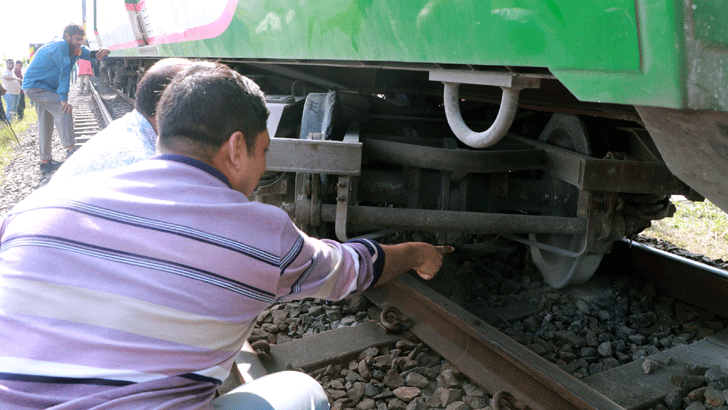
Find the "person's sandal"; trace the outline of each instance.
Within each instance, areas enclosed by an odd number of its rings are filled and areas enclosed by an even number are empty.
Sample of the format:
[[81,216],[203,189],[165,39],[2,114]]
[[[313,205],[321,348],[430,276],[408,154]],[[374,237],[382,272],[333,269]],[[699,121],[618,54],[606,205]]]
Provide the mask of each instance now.
[[58,169],[62,164],[62,162],[58,162],[53,160],[48,161],[50,162],[40,164],[40,168],[41,174],[45,175]]

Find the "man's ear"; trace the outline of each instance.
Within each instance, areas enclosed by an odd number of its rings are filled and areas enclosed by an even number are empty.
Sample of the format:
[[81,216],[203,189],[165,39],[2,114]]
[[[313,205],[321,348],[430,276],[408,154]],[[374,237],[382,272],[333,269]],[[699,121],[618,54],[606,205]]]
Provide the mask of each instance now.
[[237,131],[232,134],[228,140],[227,148],[228,152],[228,160],[230,161],[234,168],[238,169],[245,166],[248,160],[248,155],[247,148],[243,134],[239,131]]

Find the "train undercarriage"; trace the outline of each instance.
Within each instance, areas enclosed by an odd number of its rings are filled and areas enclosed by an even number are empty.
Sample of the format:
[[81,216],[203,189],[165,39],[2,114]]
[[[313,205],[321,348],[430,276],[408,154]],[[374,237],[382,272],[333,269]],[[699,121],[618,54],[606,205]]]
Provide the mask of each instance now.
[[[358,236],[379,237],[398,229],[413,229],[432,232],[440,243],[457,243],[472,233],[500,235],[529,246],[532,259],[549,285],[557,288],[588,281],[615,240],[635,234],[650,226],[651,221],[673,215],[670,195],[681,195],[696,201],[704,198],[675,176],[655,140],[655,113],[646,125],[635,106],[578,102],[547,70],[423,65],[394,66],[344,63],[252,61],[224,61],[257,82],[266,93],[271,116],[268,124],[271,140],[266,173],[255,194],[257,200],[284,208],[303,231],[316,236],[332,236],[343,241]],[[125,60],[127,81],[132,82],[153,60]]]

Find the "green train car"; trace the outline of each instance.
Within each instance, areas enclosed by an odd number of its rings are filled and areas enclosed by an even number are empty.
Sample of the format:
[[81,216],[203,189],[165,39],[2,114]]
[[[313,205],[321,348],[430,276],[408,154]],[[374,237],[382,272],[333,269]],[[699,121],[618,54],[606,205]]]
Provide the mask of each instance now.
[[533,260],[551,286],[560,287],[589,280],[615,240],[640,232],[654,220],[672,215],[671,194],[698,200],[706,198],[728,211],[728,2],[708,0],[470,0],[313,0],[95,1],[86,13],[99,45],[110,48],[115,70],[106,69],[132,95],[135,81],[154,61],[169,56],[220,60],[258,82],[266,93],[272,114],[268,129],[273,138],[267,174],[256,193],[258,200],[284,207],[303,230],[316,235],[334,234],[341,240],[360,235],[382,236],[393,229],[417,229],[433,233],[442,242],[456,242],[470,234],[495,234],[528,244]]

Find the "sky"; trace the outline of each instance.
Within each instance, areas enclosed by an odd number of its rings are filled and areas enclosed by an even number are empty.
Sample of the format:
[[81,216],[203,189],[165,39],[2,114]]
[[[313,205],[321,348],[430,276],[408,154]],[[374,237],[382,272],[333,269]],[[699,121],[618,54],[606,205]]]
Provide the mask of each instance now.
[[[60,36],[65,26],[73,22],[82,24],[82,0],[2,0],[2,20],[0,38],[0,57],[3,57],[3,61],[8,58],[19,59],[26,59],[29,54],[29,43],[44,43],[49,41],[55,36]],[[93,1],[87,0],[87,4]]]

